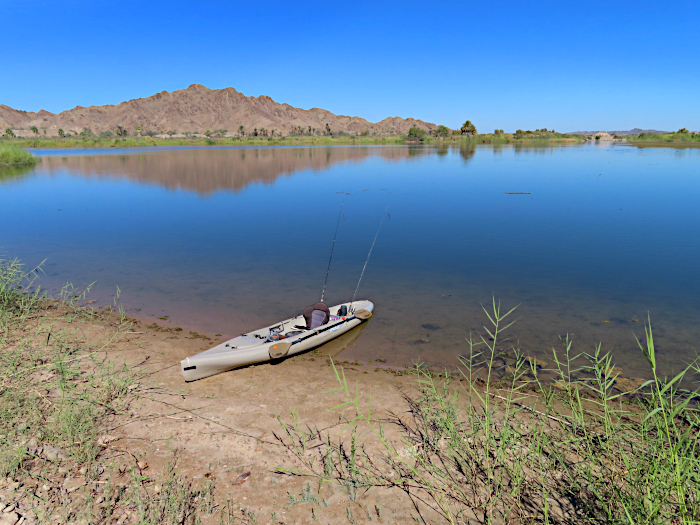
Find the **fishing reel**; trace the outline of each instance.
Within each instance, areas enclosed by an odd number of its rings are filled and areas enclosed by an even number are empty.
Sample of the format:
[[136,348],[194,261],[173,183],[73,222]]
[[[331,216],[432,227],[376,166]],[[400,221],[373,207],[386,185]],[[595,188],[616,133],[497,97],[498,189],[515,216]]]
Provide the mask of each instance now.
[[281,333],[283,329],[283,326],[277,326],[279,327],[271,328],[267,339],[268,342],[274,342],[287,338]]

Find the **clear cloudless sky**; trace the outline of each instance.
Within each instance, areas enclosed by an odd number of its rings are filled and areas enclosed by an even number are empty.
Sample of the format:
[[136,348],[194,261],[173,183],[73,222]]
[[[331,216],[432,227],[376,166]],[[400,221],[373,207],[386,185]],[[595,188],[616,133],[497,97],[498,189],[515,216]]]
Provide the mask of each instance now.
[[20,110],[57,112],[75,107],[116,103],[198,83],[211,88],[233,87],[248,96],[269,95],[276,101],[307,109],[318,106],[338,114],[357,115],[374,122],[389,116],[413,117],[457,128],[468,117],[482,130],[550,127],[559,131],[628,129],[635,127],[675,130],[679,128],[700,129],[700,0],[640,1],[441,1],[265,2],[197,1],[139,2],[0,0],[1,49],[0,54],[0,103]]

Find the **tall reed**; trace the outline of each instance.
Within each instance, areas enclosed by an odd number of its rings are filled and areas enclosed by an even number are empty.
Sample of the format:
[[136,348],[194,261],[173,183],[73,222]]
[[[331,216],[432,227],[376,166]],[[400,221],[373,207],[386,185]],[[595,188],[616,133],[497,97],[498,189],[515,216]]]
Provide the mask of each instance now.
[[[638,345],[649,363],[651,379],[631,392],[621,388],[612,355],[599,345],[590,352],[573,353],[573,340],[564,336],[561,349],[552,349],[554,381],[544,381],[540,362],[523,354],[516,344],[508,348],[503,337],[512,310],[504,313],[495,301],[486,313],[489,322],[482,333],[470,335],[460,371],[437,376],[422,365],[414,366],[418,395],[407,397],[410,419],[378,418],[376,409],[350,386],[342,368],[333,366],[344,403],[332,408],[352,407],[358,414],[349,424],[350,436],[334,440],[328,435],[309,435],[300,441],[294,429],[303,425],[287,426],[286,443],[296,440],[295,452],[305,474],[363,491],[373,487],[394,487],[405,492],[426,517],[438,515],[447,523],[698,523],[700,519],[700,484],[698,392],[681,388],[682,381],[700,368],[696,360],[670,379],[659,375],[651,323]],[[375,448],[356,437],[369,431]],[[309,461],[309,450],[317,451],[320,462]],[[387,437],[389,430],[399,434],[399,441]]]

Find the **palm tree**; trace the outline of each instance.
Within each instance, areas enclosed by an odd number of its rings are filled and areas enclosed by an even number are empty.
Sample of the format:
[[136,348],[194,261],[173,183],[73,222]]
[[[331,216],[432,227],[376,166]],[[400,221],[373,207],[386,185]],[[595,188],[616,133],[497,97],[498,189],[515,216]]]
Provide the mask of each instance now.
[[461,126],[461,131],[462,135],[475,135],[477,134],[477,130],[475,126],[470,120],[466,120],[462,127]]
[[122,136],[124,132],[123,126],[119,125],[119,127],[118,125],[115,131],[115,134],[119,136]]
[[58,134],[60,137],[64,137],[65,135],[65,134],[64,130],[59,128],[58,130]]
[[171,130],[166,133],[172,137],[175,133],[175,131]]
[[211,138],[211,132],[210,130],[206,130],[205,132],[205,136],[209,138],[210,136]]
[[239,135],[241,136],[245,136],[245,129],[243,125],[240,125],[238,129]]
[[11,128],[7,128],[5,131],[6,136],[9,138],[14,138],[15,136],[15,135]]
[[38,128],[35,126],[31,126],[30,129],[36,136],[39,132]]
[[141,126],[139,125],[138,124],[135,128],[137,135],[140,136],[141,134]]

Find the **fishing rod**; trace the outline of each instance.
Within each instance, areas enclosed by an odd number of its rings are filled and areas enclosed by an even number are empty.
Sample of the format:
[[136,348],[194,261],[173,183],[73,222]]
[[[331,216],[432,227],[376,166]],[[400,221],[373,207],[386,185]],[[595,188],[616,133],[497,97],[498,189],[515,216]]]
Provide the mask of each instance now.
[[332,260],[334,250],[334,246],[336,241],[339,224],[342,215],[343,203],[341,206],[339,214],[331,250],[327,272],[325,279],[320,302],[323,302],[328,278]]
[[358,290],[365,271],[367,265],[371,255],[373,248],[375,244],[384,219],[387,213],[388,209],[388,205],[384,212],[374,239],[369,251],[367,258],[360,276],[356,289],[354,293],[351,301],[349,310],[351,310],[356,294]]

